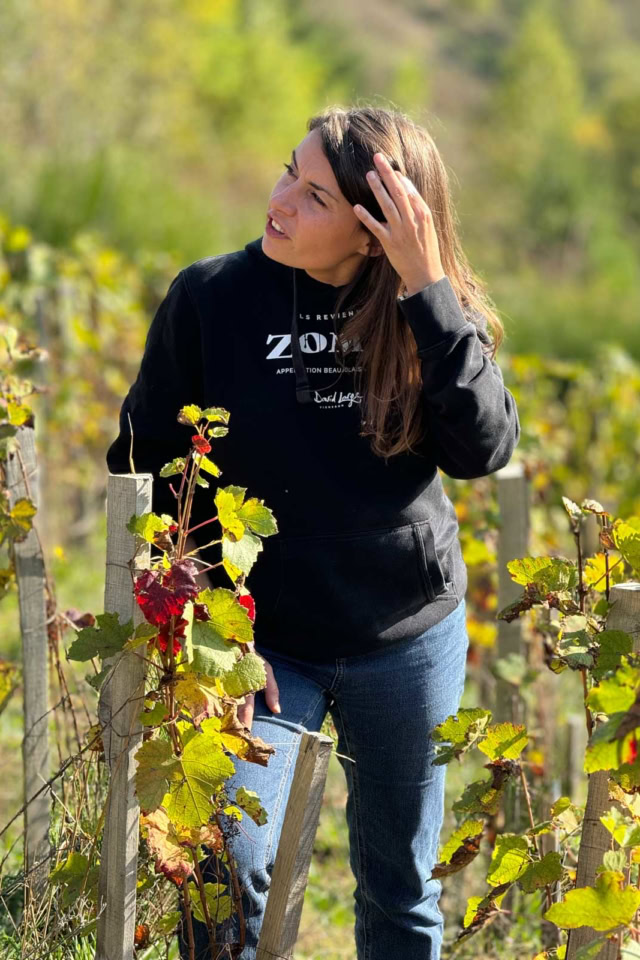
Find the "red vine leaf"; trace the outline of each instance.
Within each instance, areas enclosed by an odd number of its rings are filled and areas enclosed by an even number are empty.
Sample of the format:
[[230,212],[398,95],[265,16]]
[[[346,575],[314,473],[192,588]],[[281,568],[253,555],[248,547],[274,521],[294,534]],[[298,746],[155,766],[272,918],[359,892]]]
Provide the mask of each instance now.
[[250,619],[253,623],[255,620],[255,603],[254,599],[250,593],[248,593],[238,597],[238,603],[245,608]]
[[208,454],[211,450],[211,444],[207,441],[205,437],[199,434],[194,434],[191,439],[194,447],[198,453],[203,454]]
[[181,616],[186,603],[198,594],[199,589],[195,579],[198,571],[194,562],[188,558],[172,564],[168,572],[157,570],[144,570],[134,581],[134,590],[136,599],[148,622],[158,626],[167,623],[172,616]]

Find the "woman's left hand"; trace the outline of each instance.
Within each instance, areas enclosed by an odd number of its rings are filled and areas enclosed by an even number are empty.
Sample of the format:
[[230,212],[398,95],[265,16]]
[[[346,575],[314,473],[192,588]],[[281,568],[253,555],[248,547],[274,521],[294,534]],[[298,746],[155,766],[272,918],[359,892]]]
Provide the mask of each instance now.
[[392,265],[405,284],[409,296],[445,276],[441,261],[438,241],[430,209],[413,185],[393,169],[382,153],[376,153],[373,158],[378,171],[366,176],[387,222],[383,224],[376,220],[369,212],[359,205],[354,206],[354,213],[379,241]]

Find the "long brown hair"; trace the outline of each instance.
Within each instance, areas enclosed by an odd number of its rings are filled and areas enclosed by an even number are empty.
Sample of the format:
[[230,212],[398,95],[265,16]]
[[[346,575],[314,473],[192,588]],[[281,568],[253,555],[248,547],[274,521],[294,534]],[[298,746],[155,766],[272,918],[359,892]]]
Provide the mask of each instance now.
[[[477,326],[483,351],[493,359],[504,336],[504,329],[481,279],[475,275],[464,254],[455,227],[456,218],[450,195],[448,174],[430,133],[399,110],[366,105],[348,108],[333,106],[307,120],[307,130],[320,129],[323,149],[345,198],[353,205],[362,204],[378,221],[387,221],[366,179],[366,172],[374,167],[373,155],[381,151],[394,169],[409,177],[431,209],[443,266],[466,317]],[[408,451],[413,452],[425,435],[420,397],[422,383],[420,362],[413,333],[397,307],[403,281],[384,254],[366,257],[358,272],[336,301],[336,312],[357,286],[354,317],[349,318],[339,332],[337,357],[343,364],[349,343],[356,341],[361,347],[357,362],[362,364],[360,389],[363,393],[362,436],[371,436],[372,452],[385,458]]]

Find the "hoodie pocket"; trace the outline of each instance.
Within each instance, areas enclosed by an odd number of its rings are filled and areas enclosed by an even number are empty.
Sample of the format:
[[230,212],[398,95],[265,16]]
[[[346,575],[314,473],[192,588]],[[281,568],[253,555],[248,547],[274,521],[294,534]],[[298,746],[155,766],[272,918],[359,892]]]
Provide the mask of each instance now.
[[423,573],[425,590],[428,599],[432,601],[447,590],[448,583],[445,579],[445,575],[439,560],[435,544],[435,539],[430,520],[413,523],[413,534],[418,548],[421,554],[421,569]]
[[358,633],[380,633],[414,614],[446,590],[445,578],[436,553],[433,533],[428,519],[397,527],[344,535],[301,536],[281,538],[281,589],[272,613],[276,621],[302,624],[313,620],[316,630],[320,624],[328,629],[352,630]]

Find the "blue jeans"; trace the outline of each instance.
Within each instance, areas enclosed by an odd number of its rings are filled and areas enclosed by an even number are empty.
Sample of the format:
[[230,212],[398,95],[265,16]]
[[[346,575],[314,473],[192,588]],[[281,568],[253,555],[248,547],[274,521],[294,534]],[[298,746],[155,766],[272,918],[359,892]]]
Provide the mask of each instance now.
[[[355,879],[355,937],[358,960],[437,960],[440,956],[444,919],[438,907],[441,881],[430,878],[437,854],[444,811],[445,766],[431,766],[435,746],[429,736],[434,727],[458,710],[464,686],[468,641],[464,598],[450,615],[418,637],[369,654],[316,663],[303,662],[259,646],[257,651],[271,663],[280,692],[281,715],[272,715],[261,691],[256,696],[252,731],[277,747],[266,768],[237,759],[236,772],[229,782],[229,794],[232,799],[237,785],[256,791],[268,813],[268,823],[260,828],[245,816],[232,843],[244,902],[246,937],[241,960],[254,960],[301,730],[318,731],[329,711],[338,733],[337,751],[346,776],[348,795],[346,810],[350,849],[350,863]],[[196,960],[209,958],[206,927],[195,922]],[[237,940],[238,930],[235,919],[215,940]],[[206,860],[206,879],[212,879],[221,866]],[[189,955],[181,942],[182,956]]]

